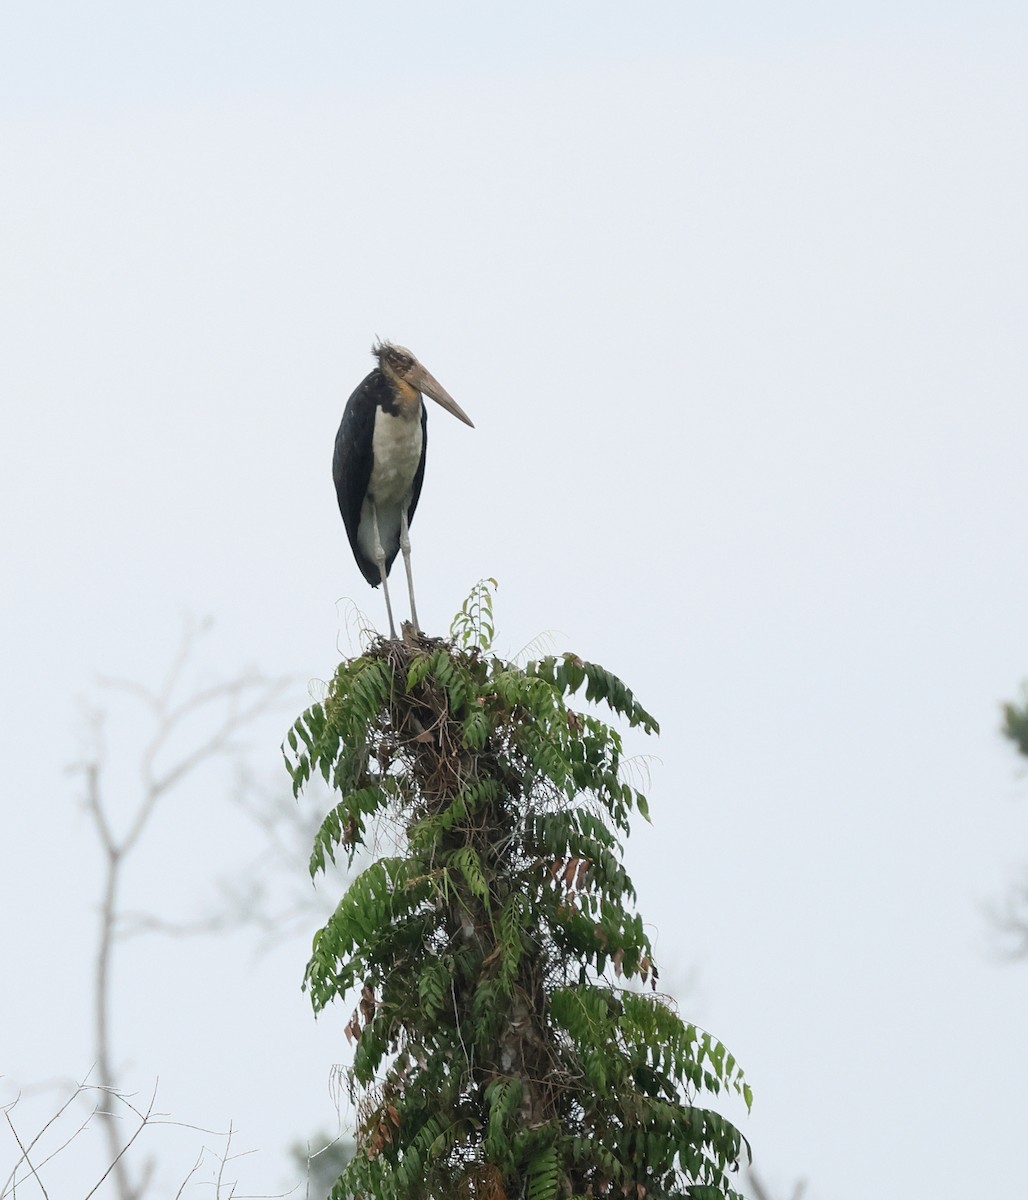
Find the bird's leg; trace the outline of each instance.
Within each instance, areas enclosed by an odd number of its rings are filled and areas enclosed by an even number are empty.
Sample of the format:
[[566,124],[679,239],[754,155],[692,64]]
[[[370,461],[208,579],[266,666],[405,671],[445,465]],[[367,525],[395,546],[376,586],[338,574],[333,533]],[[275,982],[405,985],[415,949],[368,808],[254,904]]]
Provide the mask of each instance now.
[[420,625],[417,617],[410,559],[410,546],[408,516],[409,496],[401,507],[400,518],[400,546],[404,561],[409,593],[411,612],[411,620],[415,630],[420,632]]
[[375,560],[378,566],[386,604],[390,630],[390,637],[395,641],[396,633],[388,588],[386,570],[386,555],[380,539],[377,511],[374,501],[369,496],[368,501],[371,511],[373,535],[373,551]]

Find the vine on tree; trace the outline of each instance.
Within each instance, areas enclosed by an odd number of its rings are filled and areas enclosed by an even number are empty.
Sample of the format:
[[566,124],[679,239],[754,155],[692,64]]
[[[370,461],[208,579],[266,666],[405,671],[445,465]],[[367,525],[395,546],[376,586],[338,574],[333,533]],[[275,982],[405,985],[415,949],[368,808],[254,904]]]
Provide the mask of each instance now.
[[573,655],[548,656],[521,669],[489,653],[493,632],[490,581],[482,581],[456,618],[449,643],[406,632],[403,641],[379,639],[360,657],[340,664],[323,703],[312,704],[287,734],[286,760],[296,793],[317,770],[341,796],[320,827],[311,856],[312,876],[343,854],[351,860],[384,820],[397,826],[399,853],[378,858],[351,883],[330,920],[316,933],[304,983],[318,1012],[334,1001],[355,1004],[345,1032],[356,1047],[348,1081],[358,1111],[357,1152],[333,1188],[333,1200],[370,1196],[383,1200],[553,1200],[557,1198],[738,1197],[730,1180],[749,1146],[732,1122],[696,1102],[700,1093],[736,1092],[750,1105],[751,1091],[732,1055],[712,1036],[680,1018],[671,1000],[657,993],[657,968],[621,855],[631,813],[648,814],[644,796],[621,777],[622,739],[617,729],[568,702],[577,695],[651,734],[658,724],[617,677]]

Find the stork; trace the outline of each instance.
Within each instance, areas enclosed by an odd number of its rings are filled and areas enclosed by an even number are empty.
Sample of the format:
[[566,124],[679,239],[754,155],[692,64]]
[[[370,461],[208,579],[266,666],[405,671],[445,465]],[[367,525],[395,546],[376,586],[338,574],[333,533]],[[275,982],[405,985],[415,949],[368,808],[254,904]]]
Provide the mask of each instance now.
[[409,530],[422,487],[427,449],[427,413],[421,395],[427,395],[448,412],[473,428],[473,422],[408,349],[382,341],[371,349],[379,365],[360,383],[347,402],[334,445],[333,475],[340,511],[357,565],[371,586],[383,585],[391,637],[397,637],[386,577],[399,550],[403,552],[413,625],[419,627],[411,572]]

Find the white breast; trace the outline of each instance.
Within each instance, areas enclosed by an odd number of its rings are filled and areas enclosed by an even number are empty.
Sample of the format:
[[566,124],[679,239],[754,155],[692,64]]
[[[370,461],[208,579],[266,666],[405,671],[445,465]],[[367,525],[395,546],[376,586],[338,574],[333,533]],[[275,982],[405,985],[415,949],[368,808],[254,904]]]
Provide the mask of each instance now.
[[[397,552],[399,544],[400,514],[407,501],[420,460],[423,442],[420,404],[411,416],[389,415],[379,410],[376,414],[372,443],[373,463],[367,496],[374,499],[380,543],[388,558]],[[369,502],[367,497],[363,503],[358,529],[358,542],[365,556],[375,561],[375,542]]]
[[376,414],[373,436],[373,463],[369,490],[379,508],[402,504],[408,495],[421,458],[423,439],[421,421],[421,405],[410,416],[385,414],[381,409]]

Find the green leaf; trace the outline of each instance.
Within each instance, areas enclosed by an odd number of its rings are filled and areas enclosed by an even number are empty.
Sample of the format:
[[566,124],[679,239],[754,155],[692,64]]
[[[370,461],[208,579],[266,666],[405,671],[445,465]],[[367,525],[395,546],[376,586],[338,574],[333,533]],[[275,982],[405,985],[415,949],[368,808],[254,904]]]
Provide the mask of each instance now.
[[[648,802],[624,778],[621,724],[656,732],[657,724],[616,675],[572,655],[546,657],[523,669],[492,656],[494,581],[483,579],[461,607],[450,643],[416,636],[373,641],[364,655],[339,665],[322,702],[310,706],[286,732],[282,755],[296,791],[318,770],[336,792],[311,847],[311,872],[361,850],[391,850],[349,880],[335,910],[314,938],[303,984],[316,1011],[339,1001],[354,1054],[347,1081],[359,1118],[357,1152],[333,1191],[337,1199],[421,1200],[433,1196],[521,1196],[525,1200],[574,1200],[575,1191],[630,1200],[700,1196],[736,1197],[731,1176],[749,1150],[738,1128],[698,1103],[699,1094],[735,1090],[749,1108],[753,1095],[733,1056],[716,1038],[688,1023],[662,997],[624,987],[626,979],[654,979],[653,953],[622,857],[633,811],[649,820]],[[613,724],[567,706],[568,697],[581,693],[613,714]]]

